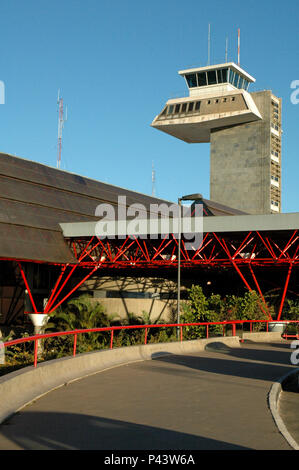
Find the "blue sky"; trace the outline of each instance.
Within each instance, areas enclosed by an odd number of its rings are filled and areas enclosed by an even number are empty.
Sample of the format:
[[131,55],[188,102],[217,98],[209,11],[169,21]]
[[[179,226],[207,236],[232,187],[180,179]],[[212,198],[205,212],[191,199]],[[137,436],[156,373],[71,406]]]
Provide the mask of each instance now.
[[283,100],[282,125],[283,129],[282,166],[283,212],[299,211],[298,194],[298,156],[299,106],[291,103],[291,82],[299,79],[298,55],[299,51],[298,19],[299,7],[298,1],[253,0],[245,2],[236,1],[166,0],[9,0],[0,2],[0,79],[5,85],[5,104],[0,106],[0,151],[56,167],[58,127],[57,94],[59,87],[68,111],[68,120],[63,131],[62,169],[151,195],[152,188],[151,179],[152,160],[156,170],[156,195],[175,202],[180,195],[199,192],[209,199],[209,144],[187,144],[149,127],[169,97],[184,95],[186,87],[177,70],[207,64],[208,25],[211,24],[211,63],[225,62],[225,39],[228,38],[228,59],[237,62],[237,29],[241,29],[241,66],[257,79],[251,91],[270,89]]

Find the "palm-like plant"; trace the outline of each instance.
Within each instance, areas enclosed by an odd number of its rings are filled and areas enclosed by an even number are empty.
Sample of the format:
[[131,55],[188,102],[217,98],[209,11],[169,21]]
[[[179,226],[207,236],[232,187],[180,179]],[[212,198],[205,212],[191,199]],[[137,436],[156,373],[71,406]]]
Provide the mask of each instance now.
[[[83,295],[75,299],[70,300],[64,309],[59,309],[51,315],[51,319],[46,326],[46,331],[68,331],[80,329],[90,329],[110,326],[112,318],[107,316],[103,307],[100,303],[92,301],[89,295]],[[77,348],[78,352],[84,352],[93,350],[106,345],[108,342],[108,336],[105,332],[91,333],[78,334],[77,343]],[[73,339],[69,336],[59,338],[47,339],[46,342],[48,344],[47,349],[53,351],[53,347],[62,346],[62,353],[71,351]]]

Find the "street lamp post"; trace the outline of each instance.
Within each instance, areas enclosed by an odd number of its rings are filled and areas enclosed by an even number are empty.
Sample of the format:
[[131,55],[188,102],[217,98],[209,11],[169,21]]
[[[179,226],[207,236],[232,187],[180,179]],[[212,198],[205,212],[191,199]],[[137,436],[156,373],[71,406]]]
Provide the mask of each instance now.
[[186,195],[179,198],[178,199],[179,214],[178,223],[179,227],[178,228],[178,260],[177,283],[177,325],[178,323],[177,330],[177,338],[179,341],[180,335],[180,325],[179,327],[180,319],[180,300],[181,278],[181,210],[182,206],[181,202],[184,201],[195,201],[202,200],[202,195],[199,193],[194,193],[196,194]]

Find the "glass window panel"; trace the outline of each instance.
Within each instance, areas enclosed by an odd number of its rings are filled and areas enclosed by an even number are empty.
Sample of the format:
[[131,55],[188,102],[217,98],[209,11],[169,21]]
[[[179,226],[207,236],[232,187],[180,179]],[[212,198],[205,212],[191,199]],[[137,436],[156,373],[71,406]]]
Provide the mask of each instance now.
[[235,72],[230,69],[229,70],[229,81],[232,85],[234,82],[234,80]]
[[193,111],[194,103],[195,102],[191,102],[189,103],[188,112],[192,112]]
[[236,72],[235,75],[233,84],[236,88],[238,83],[239,77],[239,76]]
[[200,110],[200,103],[202,102],[198,101],[197,101],[195,105],[195,110],[198,111]]
[[171,104],[168,108],[167,114],[172,114],[173,112],[174,106],[172,105]]
[[198,82],[198,86],[206,86],[207,84],[206,73],[204,72],[200,73],[198,73],[197,76]]
[[207,72],[208,80],[208,84],[210,85],[215,84],[217,83],[216,76],[216,71],[214,70],[210,71]]
[[196,87],[197,87],[197,85],[196,74],[190,74],[185,76],[187,77],[186,78],[189,88]]
[[223,83],[226,83],[228,80],[228,68],[225,68],[221,70],[222,75],[222,79]]
[[186,112],[187,104],[188,103],[183,103],[182,106],[181,112]]
[[175,111],[173,112],[178,113],[179,113],[180,105],[181,104],[176,104],[175,107]]
[[217,77],[217,81],[218,83],[222,83],[223,82],[222,77],[221,69],[216,71]]

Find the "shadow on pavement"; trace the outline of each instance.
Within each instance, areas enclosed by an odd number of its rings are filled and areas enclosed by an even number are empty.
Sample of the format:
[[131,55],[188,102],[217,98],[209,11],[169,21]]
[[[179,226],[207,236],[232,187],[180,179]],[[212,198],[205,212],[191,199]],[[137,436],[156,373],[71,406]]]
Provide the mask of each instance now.
[[47,412],[29,412],[25,411],[17,414],[0,426],[0,450],[7,450],[19,448],[29,450],[153,450],[248,450],[248,448],[204,437],[148,426],[121,421],[80,414]]
[[235,357],[253,360],[261,361],[278,364],[291,365],[290,358],[292,350],[290,344],[282,343],[254,343],[248,342],[249,347],[246,347],[247,341],[244,345],[242,344],[240,348],[230,348],[230,354]]
[[[231,348],[225,345],[220,346],[216,340],[214,348],[210,342],[208,350],[202,354],[196,356],[171,354],[166,352],[152,355],[152,360],[167,363],[171,363],[180,365],[190,369],[225,375],[268,381],[275,381],[287,373],[294,367],[290,362],[290,356],[291,350],[285,351],[266,350],[258,348],[251,349]],[[179,370],[162,367],[160,372],[164,373],[185,375],[189,374],[183,368]],[[158,370],[157,366],[154,370]]]

